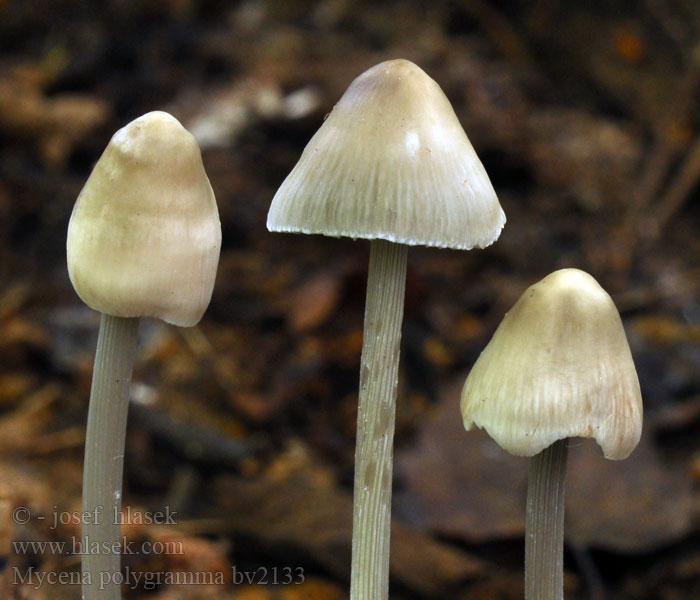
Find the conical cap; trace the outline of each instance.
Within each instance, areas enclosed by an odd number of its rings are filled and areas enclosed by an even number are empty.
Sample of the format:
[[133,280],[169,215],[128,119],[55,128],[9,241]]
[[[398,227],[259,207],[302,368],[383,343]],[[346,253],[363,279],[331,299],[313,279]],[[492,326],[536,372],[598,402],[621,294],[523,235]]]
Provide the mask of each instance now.
[[515,455],[533,456],[559,439],[570,437],[592,437],[598,442],[607,458],[625,459],[639,442],[642,424],[642,401],[637,375],[620,317],[611,298],[589,274],[575,269],[564,269],[553,273],[527,289],[504,319],[468,376],[461,398],[461,409],[467,431],[474,425],[485,429],[500,446]]
[[115,316],[128,317],[152,316],[180,326],[191,326],[199,321],[211,298],[221,244],[221,230],[215,198],[204,169],[199,148],[191,134],[170,114],[155,111],[136,119],[115,133],[76,201],[69,225],[67,241],[68,272],[75,290],[84,302],[93,309]]
[[497,239],[505,222],[505,217],[489,179],[446,97],[438,85],[416,65],[406,60],[392,60],[377,65],[356,78],[304,150],[299,161],[275,195],[268,216],[267,227],[272,231],[312,233],[370,239],[379,238],[406,244],[466,249],[487,246]]

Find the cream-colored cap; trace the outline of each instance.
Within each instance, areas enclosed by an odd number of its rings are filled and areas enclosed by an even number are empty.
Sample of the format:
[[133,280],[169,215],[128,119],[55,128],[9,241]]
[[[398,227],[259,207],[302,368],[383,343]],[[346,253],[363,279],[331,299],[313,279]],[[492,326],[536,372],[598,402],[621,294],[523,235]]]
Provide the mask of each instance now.
[[77,199],[68,227],[67,252],[69,276],[78,295],[91,308],[114,316],[127,317],[152,316],[180,326],[193,326],[199,321],[211,299],[221,245],[221,229],[215,197],[204,169],[199,148],[193,136],[171,115],[157,111],[148,113],[130,123],[115,133]]
[[497,239],[505,222],[505,217],[489,179],[449,102],[437,83],[416,65],[406,60],[391,60],[377,65],[356,78],[306,147],[299,161],[275,195],[268,216],[267,226],[270,231],[314,233],[355,238],[382,239],[407,244],[467,249],[487,246]]
[[642,401],[637,375],[620,317],[611,298],[589,274],[576,269],[564,269],[555,272],[528,288],[505,317],[470,373],[462,392],[461,407],[465,427],[468,431],[474,425],[485,429],[502,448],[518,456],[533,456],[559,439],[570,437],[594,437],[608,459],[624,459],[630,454],[640,439],[642,423]]

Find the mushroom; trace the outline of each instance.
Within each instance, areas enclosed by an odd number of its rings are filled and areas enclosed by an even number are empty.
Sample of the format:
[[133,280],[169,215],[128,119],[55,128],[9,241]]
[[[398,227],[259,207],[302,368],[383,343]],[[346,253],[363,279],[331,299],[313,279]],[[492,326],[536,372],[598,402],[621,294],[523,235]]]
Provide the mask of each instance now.
[[461,407],[465,428],[483,427],[501,447],[514,455],[531,457],[526,510],[525,594],[526,600],[555,600],[563,597],[563,561],[564,493],[568,437],[594,438],[601,447],[606,458],[617,460],[626,458],[636,446],[641,436],[642,420],[642,401],[637,375],[620,317],[612,300],[591,275],[576,269],[564,269],[555,272],[528,288],[505,317],[468,376],[462,393]]
[[215,198],[204,169],[197,142],[172,115],[162,112],[149,112],[116,132],[90,175],[73,208],[67,234],[67,259],[69,276],[78,295],[90,307],[102,313],[89,406],[83,482],[83,514],[96,516],[82,523],[83,559],[83,600],[120,598],[119,512],[121,508],[123,457],[129,393],[139,317],[155,317],[184,328],[197,324],[211,299],[221,244],[221,230]]
[[380,63],[355,79],[305,149],[301,157],[276,194],[270,208],[267,225],[270,231],[320,234],[371,239],[360,381],[355,474],[351,598],[379,600],[388,596],[389,542],[394,421],[408,245],[420,245],[464,249],[487,246],[497,239],[506,219],[487,175],[440,86],[416,65],[403,59]]

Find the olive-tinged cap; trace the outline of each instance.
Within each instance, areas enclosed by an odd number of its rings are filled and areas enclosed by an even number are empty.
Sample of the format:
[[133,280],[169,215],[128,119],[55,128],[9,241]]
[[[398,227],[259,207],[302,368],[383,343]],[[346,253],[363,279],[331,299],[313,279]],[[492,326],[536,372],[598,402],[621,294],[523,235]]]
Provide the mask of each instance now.
[[620,317],[611,298],[589,274],[576,269],[564,269],[555,272],[528,288],[505,317],[468,376],[461,398],[461,409],[467,431],[474,425],[485,429],[500,446],[515,455],[533,456],[559,439],[570,437],[593,437],[609,459],[624,459],[630,454],[640,439],[642,423],[642,401],[637,375]]
[[221,229],[215,198],[203,166],[200,150],[193,136],[171,115],[157,111],[143,115],[115,133],[77,199],[69,224],[67,242],[68,271],[75,290],[88,306],[103,313],[123,317],[152,316],[180,326],[191,326],[197,323],[210,302],[217,268],[221,242]]
[[313,233],[354,238],[383,239],[399,243],[465,249],[488,246],[497,239],[505,222],[505,217],[489,179],[449,102],[437,83],[416,65],[406,60],[393,60],[378,64],[356,78],[306,147],[299,161],[275,195],[268,216],[267,226],[270,231]]

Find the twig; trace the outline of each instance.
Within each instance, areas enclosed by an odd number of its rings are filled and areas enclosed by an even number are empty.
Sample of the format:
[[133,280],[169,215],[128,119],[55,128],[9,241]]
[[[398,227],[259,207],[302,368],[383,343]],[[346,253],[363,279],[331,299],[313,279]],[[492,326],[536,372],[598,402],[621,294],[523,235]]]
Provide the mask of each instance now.
[[588,590],[588,596],[589,600],[605,600],[606,596],[604,583],[600,573],[587,548],[567,540],[570,551],[577,565]]
[[630,203],[621,225],[613,231],[613,241],[623,239],[627,242],[616,257],[616,271],[621,272],[627,271],[634,257],[653,199],[658,196],[674,160],[686,145],[684,138],[678,134],[689,114],[696,91],[700,83],[700,43],[693,48],[690,55],[689,64],[681,83],[669,100],[669,107],[655,129],[656,144],[643,168],[643,177],[638,184],[633,184]]
[[688,25],[678,14],[668,10],[668,4],[659,0],[644,0],[645,7],[668,37],[677,44],[681,48],[687,45],[691,35]]
[[645,238],[656,239],[660,237],[665,227],[672,218],[681,208],[700,179],[700,136],[698,136],[688,151],[684,160],[678,172],[664,192],[653,215],[649,215],[647,221],[649,226],[643,229]]
[[624,312],[646,307],[665,299],[677,297],[683,294],[693,294],[700,289],[700,269],[694,269],[676,274],[671,278],[666,278],[651,285],[627,289],[623,292],[613,295],[613,299],[620,312]]
[[197,463],[223,467],[229,467],[236,466],[242,460],[260,453],[266,449],[268,445],[264,439],[251,437],[241,440],[237,440],[203,427],[175,419],[163,411],[145,407],[135,402],[131,402],[130,411],[130,419],[136,423],[150,434],[167,442],[177,451],[193,462]]

